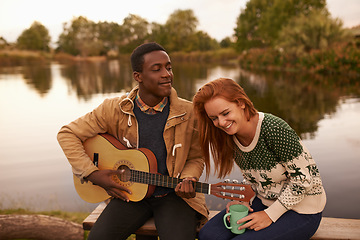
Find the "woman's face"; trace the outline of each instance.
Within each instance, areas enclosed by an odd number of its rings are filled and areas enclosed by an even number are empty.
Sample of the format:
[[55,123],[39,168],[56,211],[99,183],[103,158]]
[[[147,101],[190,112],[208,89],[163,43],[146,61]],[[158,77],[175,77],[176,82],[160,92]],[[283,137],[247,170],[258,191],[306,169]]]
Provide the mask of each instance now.
[[215,97],[204,104],[205,110],[208,116],[212,121],[215,126],[221,129],[227,133],[227,134],[232,135],[239,133],[244,126],[247,121],[244,111],[246,105],[243,103],[238,104],[233,102],[230,102],[220,97]]

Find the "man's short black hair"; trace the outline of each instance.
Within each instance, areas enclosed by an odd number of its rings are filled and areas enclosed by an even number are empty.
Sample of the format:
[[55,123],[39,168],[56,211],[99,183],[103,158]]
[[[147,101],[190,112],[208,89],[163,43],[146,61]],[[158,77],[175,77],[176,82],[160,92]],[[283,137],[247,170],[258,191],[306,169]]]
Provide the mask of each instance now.
[[156,51],[166,51],[162,46],[154,42],[148,42],[150,43],[145,43],[135,48],[131,55],[131,64],[133,72],[142,72],[143,65],[144,61],[144,55],[151,52]]

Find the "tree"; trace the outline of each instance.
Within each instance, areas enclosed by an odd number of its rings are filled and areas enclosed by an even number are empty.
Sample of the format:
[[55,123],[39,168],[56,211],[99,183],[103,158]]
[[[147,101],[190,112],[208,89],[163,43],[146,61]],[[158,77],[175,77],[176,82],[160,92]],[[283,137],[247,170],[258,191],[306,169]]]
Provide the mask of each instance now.
[[16,44],[18,48],[23,49],[30,50],[49,51],[50,49],[49,45],[51,38],[47,29],[40,23],[36,21],[31,25],[32,26],[28,29],[24,30],[20,36],[18,37],[17,42]]
[[195,16],[193,11],[189,9],[190,10],[175,10],[169,17],[165,25],[165,30],[168,37],[166,46],[165,46],[168,51],[191,51],[191,44],[196,38],[195,36],[196,32],[196,28],[198,23],[198,19]]
[[5,39],[1,36],[0,37],[0,49],[4,49],[5,47],[9,45]]
[[259,27],[259,33],[264,42],[265,46],[273,46],[279,37],[279,33],[281,30],[291,19],[296,18],[301,15],[303,16],[307,16],[315,10],[319,10],[324,12],[325,15],[327,13],[326,6],[326,0],[274,0],[274,3],[267,8],[260,20]]
[[303,14],[293,19],[280,31],[277,43],[279,48],[282,48],[289,52],[299,54],[305,52],[309,52],[315,49],[320,50],[325,49],[342,40],[345,36],[345,32],[342,26],[341,20],[337,19],[331,19],[329,14],[327,12],[320,10],[314,10],[307,15]]
[[233,43],[230,37],[226,37],[220,41],[220,47],[223,48],[228,48],[233,46]]
[[142,18],[139,16],[133,14],[129,14],[129,16],[125,18],[122,27],[123,34],[122,41],[120,44],[119,48],[121,52],[130,53],[135,48],[139,45],[143,43],[146,39],[149,36],[150,32],[149,24],[146,19]]
[[63,51],[70,54],[74,55],[89,56],[94,56],[99,55],[103,50],[103,43],[99,37],[99,33],[96,25],[93,21],[88,21],[85,17],[79,17],[73,19],[70,25],[66,23],[63,24],[63,33],[59,36],[58,47],[57,51]]
[[168,43],[169,39],[165,26],[161,24],[154,22],[150,24],[150,26],[151,32],[148,38],[149,41],[154,41],[158,43],[163,46],[167,46],[167,41]]
[[191,50],[206,51],[217,49],[219,48],[219,45],[216,40],[211,38],[208,34],[202,31],[199,31],[195,33],[195,41],[192,46]]
[[156,23],[150,23],[145,19],[133,14],[129,14],[124,20],[122,25],[115,23],[103,22],[95,23],[83,17],[74,18],[70,23],[63,23],[63,31],[59,37],[57,51],[62,51],[74,55],[86,56],[111,54],[113,57],[118,53],[130,53],[139,45],[148,41],[156,41],[165,47],[169,52],[174,51],[183,51],[187,52],[194,51],[206,51],[220,48],[219,44],[216,40],[211,38],[208,34],[202,31],[196,31],[198,21],[192,10],[177,10],[169,16],[167,21],[164,25]]
[[187,52],[194,51],[206,51],[220,48],[217,41],[209,36],[206,32],[200,31],[196,31],[198,21],[194,14],[192,10],[175,10],[169,17],[165,25],[162,25],[157,23],[153,23],[150,25],[151,31],[150,35],[146,39],[150,41],[155,41],[164,46],[169,52],[174,51],[183,51]]
[[237,20],[237,26],[235,29],[235,37],[237,38],[236,45],[237,50],[241,50],[248,49],[256,47],[260,47],[263,46],[263,40],[260,35],[258,30],[259,28],[261,18],[269,7],[269,6],[273,4],[274,0],[251,0],[246,3],[246,8],[242,10]]
[[237,21],[237,26],[235,29],[235,35],[237,38],[236,46],[238,50],[242,50],[256,47],[258,48],[269,47],[273,47],[278,39],[280,30],[292,19],[301,15],[308,16],[312,10],[321,10],[327,12],[326,7],[326,0],[250,0],[246,5],[246,9],[241,11],[241,13]]
[[123,30],[122,26],[116,23],[112,22],[108,23],[109,22],[99,22],[96,26],[97,31],[99,35],[99,39],[102,43],[103,45],[103,49],[101,53],[99,54],[104,55],[106,54],[111,50],[118,52],[118,48],[123,38]]

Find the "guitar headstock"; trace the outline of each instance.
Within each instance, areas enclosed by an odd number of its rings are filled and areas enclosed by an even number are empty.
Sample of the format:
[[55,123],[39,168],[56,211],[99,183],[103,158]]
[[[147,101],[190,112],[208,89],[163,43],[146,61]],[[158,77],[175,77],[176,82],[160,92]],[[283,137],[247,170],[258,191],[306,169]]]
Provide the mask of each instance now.
[[241,201],[248,202],[254,197],[255,193],[249,184],[239,184],[237,180],[233,180],[232,184],[229,179],[224,181],[226,182],[220,182],[215,184],[211,184],[211,194],[221,198]]

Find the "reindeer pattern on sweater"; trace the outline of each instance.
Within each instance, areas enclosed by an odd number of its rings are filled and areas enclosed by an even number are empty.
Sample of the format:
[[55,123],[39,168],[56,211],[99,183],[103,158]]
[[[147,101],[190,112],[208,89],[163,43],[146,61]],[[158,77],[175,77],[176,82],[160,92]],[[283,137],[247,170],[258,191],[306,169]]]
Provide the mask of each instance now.
[[[249,146],[243,146],[234,135],[234,140],[236,147],[234,158],[236,164],[240,167],[245,181],[251,184],[257,195],[265,205],[270,206],[273,202],[277,201],[285,208],[276,216],[270,216],[274,222],[284,212],[288,210],[294,209],[300,212],[311,213],[322,211],[325,204],[325,193],[318,168],[314,160],[293,129],[283,120],[273,115],[265,113],[259,113],[259,121],[254,139]],[[313,211],[306,207],[306,210],[296,208],[306,197],[318,195],[320,199],[319,204],[324,206],[313,206]]]

